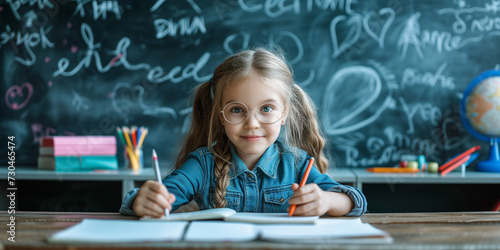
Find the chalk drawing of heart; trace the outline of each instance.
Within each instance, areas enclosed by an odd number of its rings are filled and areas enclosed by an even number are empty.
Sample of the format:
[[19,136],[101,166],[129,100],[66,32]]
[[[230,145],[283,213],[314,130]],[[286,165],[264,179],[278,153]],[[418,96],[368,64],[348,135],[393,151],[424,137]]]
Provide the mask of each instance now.
[[[382,82],[377,72],[371,68],[365,66],[357,65],[347,67],[340,70],[332,77],[326,88],[323,100],[323,119],[325,130],[328,135],[342,135],[359,129],[369,125],[377,120],[380,114],[387,106],[386,101],[378,108],[376,102],[382,96]],[[376,112],[371,111],[376,108]]]
[[31,84],[27,82],[26,82],[21,85],[22,86],[15,85],[10,87],[7,91],[5,97],[5,101],[8,107],[9,107],[14,110],[19,110],[26,106],[29,101],[31,97],[33,92],[33,88]]
[[384,8],[378,11],[379,18],[376,18],[377,21],[384,20],[380,17],[387,15],[387,17],[385,21],[381,26],[383,27],[380,29],[380,23],[377,23],[375,20],[371,22],[374,24],[379,24],[379,25],[373,27],[378,27],[380,32],[377,34],[370,26],[370,20],[373,18],[376,13],[373,11],[369,12],[363,19],[363,26],[367,34],[376,41],[378,42],[380,48],[384,48],[384,42],[386,34],[389,28],[392,24],[395,18],[395,13],[393,9],[389,8]]
[[[361,16],[356,14],[352,16],[346,21],[346,16],[341,15],[336,17],[331,21],[330,26],[331,37],[333,46],[333,53],[332,55],[334,59],[351,47],[355,43],[356,43],[360,36],[362,28],[362,20]],[[337,26],[341,22],[345,23],[349,29],[348,34],[340,44],[337,35],[338,28]]]

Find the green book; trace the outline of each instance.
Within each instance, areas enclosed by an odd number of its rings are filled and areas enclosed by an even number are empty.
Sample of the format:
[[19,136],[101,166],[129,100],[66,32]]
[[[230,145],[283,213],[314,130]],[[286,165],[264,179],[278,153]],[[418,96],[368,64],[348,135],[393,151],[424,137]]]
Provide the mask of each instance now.
[[118,169],[118,165],[116,156],[57,156],[53,157],[49,156],[38,156],[38,168],[43,169],[54,170],[58,172],[74,172],[81,171],[104,170],[114,170]]

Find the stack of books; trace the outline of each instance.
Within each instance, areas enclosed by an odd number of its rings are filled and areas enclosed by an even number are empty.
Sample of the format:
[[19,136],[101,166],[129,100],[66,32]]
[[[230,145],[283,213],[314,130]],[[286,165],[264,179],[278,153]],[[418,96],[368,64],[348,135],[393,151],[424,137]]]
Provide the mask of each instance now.
[[113,170],[118,168],[116,153],[116,138],[113,136],[53,136],[51,137],[42,137],[40,142],[38,162],[38,168],[59,171],[61,172],[99,170]]

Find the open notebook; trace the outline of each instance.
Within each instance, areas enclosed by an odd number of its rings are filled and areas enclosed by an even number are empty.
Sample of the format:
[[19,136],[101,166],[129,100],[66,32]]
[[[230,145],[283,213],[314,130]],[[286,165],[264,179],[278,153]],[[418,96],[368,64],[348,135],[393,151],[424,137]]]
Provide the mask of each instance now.
[[315,225],[301,224],[290,225],[280,224],[271,224],[265,225],[245,223],[230,222],[197,221],[191,222],[184,238],[185,241],[202,242],[244,241],[255,240],[260,240],[293,243],[301,243],[328,244],[332,243],[381,244],[392,243],[393,239],[389,234],[370,225],[361,221],[358,217],[357,219],[319,219]]
[[[168,221],[188,221],[209,220],[222,219],[226,221],[239,222],[246,222],[260,224],[314,224],[318,220],[319,216],[294,216],[290,217],[285,213],[237,213],[236,211],[229,208],[216,208],[192,212],[178,213],[173,213],[169,215]],[[150,221],[167,220],[167,217],[159,218],[144,217],[140,220]]]
[[392,243],[392,238],[387,233],[361,221],[358,217],[357,219],[318,219],[317,224],[257,224],[237,222],[217,221],[195,221],[191,222],[181,221],[167,221],[163,220],[151,221],[129,220],[109,220],[85,219],[80,223],[67,229],[52,235],[47,241],[54,243],[98,243],[102,244],[109,243],[146,242],[184,241],[193,242],[224,242],[231,241],[235,242],[256,240],[260,240],[293,243],[329,244],[336,243],[375,244]]

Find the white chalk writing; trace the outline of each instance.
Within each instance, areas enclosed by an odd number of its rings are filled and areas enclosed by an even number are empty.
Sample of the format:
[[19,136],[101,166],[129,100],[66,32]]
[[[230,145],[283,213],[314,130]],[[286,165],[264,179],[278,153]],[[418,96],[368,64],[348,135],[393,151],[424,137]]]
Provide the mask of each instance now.
[[[196,13],[201,14],[202,12],[202,11],[198,5],[193,1],[195,0],[186,0],[189,4],[196,12]],[[155,4],[150,8],[150,12],[153,12],[157,10],[165,1],[166,0],[157,0]]]
[[169,20],[163,19],[155,19],[154,23],[156,31],[156,38],[159,39],[163,38],[167,36],[176,37],[178,33],[181,36],[196,34],[199,32],[203,34],[207,32],[205,25],[204,16],[194,16],[191,22],[189,17],[185,17],[176,22],[170,19]]
[[402,97],[399,97],[399,102],[401,103],[402,109],[406,115],[409,127],[407,131],[408,134],[412,134],[415,132],[414,128],[413,119],[415,115],[419,112],[420,114],[420,118],[424,121],[428,121],[434,126],[438,126],[439,121],[442,119],[442,113],[440,108],[435,106],[430,103],[416,103],[413,107],[409,107],[406,102]]
[[[269,17],[274,18],[278,17],[286,13],[291,12],[295,14],[300,14],[303,8],[300,0],[287,1],[283,0],[267,0],[262,4],[247,3],[246,1],[242,0],[238,0],[239,7],[243,10],[247,12],[255,12],[263,10],[265,14]],[[313,9],[313,7],[323,10],[327,10],[334,11],[338,10],[343,11],[349,15],[352,11],[352,4],[356,1],[350,0],[308,0],[306,3],[306,10],[310,13]]]
[[199,71],[205,66],[210,58],[210,52],[205,52],[199,59],[196,63],[191,63],[187,65],[184,69],[180,66],[176,66],[171,69],[168,73],[165,73],[163,69],[159,66],[152,68],[148,73],[147,78],[149,82],[154,83],[161,83],[166,81],[170,81],[173,83],[178,83],[183,81],[191,77],[196,81],[201,82],[209,80],[211,76],[211,74],[204,76],[198,76]]
[[94,38],[93,33],[89,25],[85,23],[82,23],[81,28],[81,34],[84,41],[87,46],[85,56],[72,70],[66,71],[70,65],[70,62],[68,58],[61,58],[58,62],[58,69],[53,74],[53,76],[72,76],[79,72],[83,68],[89,68],[93,58],[95,58],[95,64],[98,71],[102,73],[109,71],[112,67],[116,67],[121,65],[125,68],[131,70],[136,70],[143,69],[148,70],[150,69],[149,65],[144,63],[135,65],[130,64],[127,60],[127,49],[130,44],[130,39],[126,37],[122,38],[118,43],[115,51],[114,52],[115,57],[111,59],[109,63],[106,66],[102,67],[101,57],[98,51],[100,44],[98,43],[94,43]]
[[121,115],[121,117],[124,121],[128,121],[129,116],[133,109],[141,109],[143,115],[158,116],[162,116],[166,114],[171,115],[175,120],[177,117],[177,113],[173,108],[167,107],[145,105],[144,100],[144,87],[137,85],[132,87],[129,83],[119,83],[113,88],[112,95],[112,110],[117,113]]
[[115,0],[102,1],[92,0],[94,1],[86,0],[76,0],[78,4],[75,9],[75,14],[78,13],[82,17],[86,16],[85,8],[84,8],[87,3],[92,3],[92,7],[93,19],[96,20],[101,19],[106,21],[108,14],[106,13],[110,13],[114,14],[117,20],[121,20],[121,13],[119,3]]
[[[423,58],[422,48],[426,46],[434,47],[438,53],[445,51],[450,52],[462,48],[471,43],[476,43],[482,41],[486,35],[491,36],[496,36],[500,35],[500,18],[484,16],[480,18],[473,18],[470,13],[492,11],[487,8],[472,8],[459,10],[449,9],[443,9],[437,12],[440,14],[449,13],[453,13],[456,20],[452,26],[454,34],[448,31],[428,30],[421,30],[418,21],[422,13],[415,13],[408,19],[398,42],[398,46],[401,50],[401,57],[405,59],[411,45],[414,49],[419,57]],[[471,37],[463,37],[466,33],[468,30]],[[469,13],[465,17],[460,16],[465,13]],[[468,25],[465,20],[471,23]]]
[[435,73],[427,72],[423,73],[419,73],[419,69],[415,68],[406,68],[403,72],[401,83],[403,89],[408,86],[419,85],[426,85],[432,87],[436,87],[436,84],[441,87],[451,90],[455,90],[455,85],[453,77],[448,77],[443,74],[444,69],[448,66],[446,62],[442,63]]
[[16,1],[10,0],[6,0],[6,1],[9,5],[16,19],[21,20],[21,19],[20,15],[18,11],[22,6],[28,4],[32,8],[35,4],[41,11],[45,8],[53,9],[54,7],[53,2],[52,4],[50,0],[14,0]]
[[[45,30],[45,28],[41,27],[33,33],[24,33],[20,31],[12,31],[9,25],[6,25],[6,30],[0,34],[0,48],[9,42],[15,46],[23,45],[29,57],[25,58],[15,57],[15,60],[24,65],[29,66],[33,65],[36,61],[36,55],[33,51],[33,48],[39,45],[44,49],[49,47],[50,48],[54,47],[54,44],[47,38],[47,34],[52,30],[52,26]],[[13,44],[15,40],[15,45]]]

